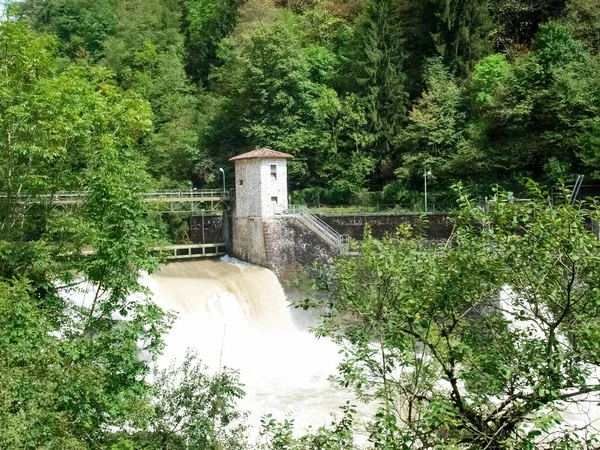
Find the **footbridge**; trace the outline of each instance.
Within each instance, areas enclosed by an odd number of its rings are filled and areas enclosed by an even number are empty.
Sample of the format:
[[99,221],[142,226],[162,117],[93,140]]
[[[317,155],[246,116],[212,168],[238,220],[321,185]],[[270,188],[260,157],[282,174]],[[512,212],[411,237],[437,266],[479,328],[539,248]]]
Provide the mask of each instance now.
[[[226,190],[209,190],[191,189],[189,190],[170,190],[150,192],[143,194],[143,200],[147,205],[146,210],[150,212],[165,213],[174,213],[202,217],[202,234],[204,238],[204,219],[206,215],[217,214],[230,210],[231,198],[230,192]],[[203,238],[202,243],[172,244],[156,248],[155,251],[161,253],[167,260],[175,260],[223,256],[227,254],[227,243],[219,241],[215,243],[205,243]],[[47,208],[76,208],[85,204],[86,196],[85,192],[60,192],[49,195],[16,195],[10,196],[12,202],[22,205],[25,210],[37,205]],[[93,254],[93,249],[84,249],[81,254],[86,255]],[[7,194],[0,194],[0,202],[8,198]]]
[[193,259],[207,257],[225,256],[227,253],[227,243],[216,243],[214,244],[186,244],[172,245],[161,248],[160,251],[167,252],[166,259],[171,260]]
[[[230,209],[230,201],[231,197],[229,191],[225,190],[209,190],[191,189],[189,190],[173,190],[150,192],[144,194],[144,202],[148,203],[150,208],[154,208],[160,211],[176,213],[192,213],[204,211],[221,211]],[[16,195],[12,197],[17,203],[28,204],[43,204],[51,207],[68,206],[80,206],[85,202],[86,194],[84,193],[61,192],[56,194],[46,195],[29,196],[23,195]],[[7,198],[6,194],[0,196],[0,197],[1,198]]]
[[[154,249],[154,253],[160,253],[168,260],[196,259],[197,258],[223,256],[227,255],[227,244],[225,243],[197,244],[192,243],[188,244],[180,244],[163,246]],[[94,249],[87,248],[81,251],[81,255],[88,256],[94,254]]]

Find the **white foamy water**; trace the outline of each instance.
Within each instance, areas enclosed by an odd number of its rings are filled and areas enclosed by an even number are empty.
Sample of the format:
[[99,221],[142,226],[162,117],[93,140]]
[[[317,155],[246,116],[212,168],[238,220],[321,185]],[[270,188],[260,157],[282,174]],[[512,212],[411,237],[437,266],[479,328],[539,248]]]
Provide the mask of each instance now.
[[[568,430],[575,431],[579,437],[588,438],[588,434],[600,434],[600,395],[597,391],[572,398],[567,402],[557,405],[564,423],[555,428],[554,431]],[[500,293],[500,307],[505,318],[510,321],[512,328],[529,333],[529,336],[542,340],[546,339],[547,332],[542,321],[524,320],[520,317],[528,317],[531,313],[513,301],[517,294],[508,286],[504,286]],[[587,380],[588,385],[598,385],[600,381],[600,369],[589,366],[591,373]],[[546,319],[546,323],[552,323],[554,319],[547,310],[540,309],[539,314]],[[557,339],[562,345],[568,346],[568,340],[566,336],[558,334]]]
[[188,348],[195,349],[205,364],[215,371],[222,365],[240,370],[247,395],[239,407],[250,412],[249,424],[257,428],[261,415],[271,413],[280,420],[288,415],[296,420],[298,432],[311,425],[317,427],[331,422],[331,413],[339,413],[339,407],[352,398],[351,394],[332,385],[327,376],[336,373],[340,358],[337,345],[325,339],[318,339],[296,324],[282,288],[275,275],[266,269],[228,259],[220,261],[208,260],[170,263],[144,281],[154,291],[156,303],[165,309],[176,311],[179,317],[166,338],[166,350],[158,362],[161,367],[167,366],[173,359],[181,361]]

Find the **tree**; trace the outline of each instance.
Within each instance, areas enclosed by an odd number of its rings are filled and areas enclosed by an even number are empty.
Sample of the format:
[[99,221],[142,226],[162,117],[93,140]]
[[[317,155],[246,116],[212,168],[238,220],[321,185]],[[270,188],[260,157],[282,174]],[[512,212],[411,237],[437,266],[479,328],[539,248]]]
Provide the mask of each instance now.
[[550,159],[562,164],[566,173],[589,170],[595,167],[596,153],[593,142],[597,139],[596,114],[599,104],[597,81],[598,67],[580,42],[574,40],[568,27],[554,22],[542,26],[534,42],[534,50],[516,63],[494,90],[495,94],[490,98],[492,105],[488,112],[489,162],[500,169],[504,167],[514,170],[526,170],[538,179],[548,175]]
[[370,426],[370,440],[376,449],[437,448],[435,449],[594,448],[598,444],[587,424],[569,423],[560,413],[572,403],[593,401],[600,390],[596,373],[600,366],[600,327],[598,319],[600,298],[598,294],[600,243],[585,227],[600,214],[597,203],[571,205],[567,191],[551,205],[548,194],[532,183],[528,199],[516,202],[512,193],[499,190],[486,209],[479,208],[459,186],[460,207],[455,217],[455,229],[448,243],[429,243],[413,235],[411,228],[403,227],[380,242],[366,233],[358,258],[340,258],[322,279],[329,298],[310,301],[301,306],[327,305],[318,333],[331,336],[344,346],[344,362],[340,365],[339,384],[353,389],[362,398],[381,401],[380,411]]
[[236,402],[245,395],[237,372],[226,367],[211,375],[194,353],[189,352],[179,366],[174,363],[164,370],[154,369],[152,387],[153,393],[151,410],[140,429],[118,434],[115,438],[122,441],[127,440],[137,448],[182,450],[190,448],[212,450],[240,450],[248,448],[248,438],[244,421],[246,414],[237,408]]
[[398,3],[390,0],[372,0],[365,3],[356,24],[354,32],[355,38],[350,56],[352,61],[350,74],[353,79],[349,84],[356,84],[354,89],[361,100],[366,114],[366,132],[369,136],[367,150],[376,161],[378,166],[377,175],[384,180],[390,178],[390,170],[397,155],[397,139],[399,131],[406,121],[408,96],[406,89],[406,81],[402,68],[406,56],[403,32],[400,24],[402,11]]
[[68,57],[91,57],[95,59],[101,56],[105,40],[114,33],[117,24],[115,14],[110,0],[93,1],[89,0],[29,0],[18,4],[17,12],[19,16],[26,19],[37,29],[44,32],[55,34],[59,39],[59,47],[61,55]]
[[[147,220],[142,195],[151,184],[136,146],[140,138],[152,128],[149,105],[135,94],[125,93],[115,85],[109,72],[83,64],[70,66],[58,75],[54,61],[54,39],[35,33],[17,22],[0,24],[0,155],[0,190],[3,194],[0,205],[0,309],[2,313],[0,375],[3,396],[0,411],[0,447],[9,448],[81,449],[100,445],[110,429],[127,425],[148,402],[147,364],[139,358],[139,351],[146,350],[152,359],[162,347],[161,337],[171,317],[153,304],[138,281],[142,271],[153,271],[158,263],[150,253],[158,241]],[[85,193],[85,202],[75,210],[55,203],[54,194],[63,191]],[[85,257],[83,250],[93,250]]]
[[[338,149],[335,143],[336,126],[341,109],[340,100],[335,90],[330,87],[337,70],[336,56],[325,47],[307,43],[303,39],[299,21],[288,13],[283,13],[285,19],[257,27],[234,46],[222,50],[229,60],[213,74],[213,81],[229,99],[230,123],[240,127],[237,132],[242,140],[233,151],[256,146],[267,146],[293,154],[295,158],[290,165],[290,182],[293,187],[304,186],[311,180],[319,185],[328,173],[323,169],[332,154]],[[231,156],[223,154],[220,146],[215,149],[221,158]]]
[[491,44],[489,34],[492,26],[488,10],[487,2],[480,0],[428,0],[423,8],[425,26],[429,33],[434,52],[431,56],[439,54],[452,73],[463,75],[470,73],[476,61],[491,52]]
[[152,176],[160,181],[161,186],[188,186],[190,181],[200,186],[207,180],[197,169],[209,157],[200,150],[198,130],[198,107],[197,90],[189,78],[184,68],[185,51],[183,35],[180,31],[182,13],[177,2],[169,0],[122,0],[117,3],[116,10],[118,25],[115,34],[106,41],[102,63],[115,72],[120,85],[127,89],[134,90],[151,103],[153,115],[154,132],[144,140],[142,147],[148,159],[148,169]]
[[567,6],[565,19],[573,28],[573,34],[576,39],[584,43],[593,55],[600,53],[600,13],[595,6],[595,2],[586,0],[572,0]]
[[569,2],[564,0],[501,0],[499,1],[489,1],[488,5],[494,24],[492,35],[496,47],[499,51],[517,53],[529,49],[542,24],[561,19],[565,13],[565,8]]
[[183,0],[183,7],[185,16],[184,25],[186,40],[187,57],[186,68],[192,78],[204,84],[208,81],[208,75],[212,67],[218,65],[220,61],[217,56],[217,50],[221,40],[228,36],[236,24],[238,17],[238,8],[243,4],[245,0]]
[[473,155],[469,154],[469,145],[466,134],[466,115],[463,104],[463,91],[443,64],[441,58],[436,58],[429,61],[425,69],[425,89],[409,114],[409,123],[403,133],[403,144],[406,150],[403,155],[403,164],[397,171],[401,178],[407,179],[420,177],[425,165],[430,166],[438,178],[445,179],[458,176],[462,173],[472,171]]

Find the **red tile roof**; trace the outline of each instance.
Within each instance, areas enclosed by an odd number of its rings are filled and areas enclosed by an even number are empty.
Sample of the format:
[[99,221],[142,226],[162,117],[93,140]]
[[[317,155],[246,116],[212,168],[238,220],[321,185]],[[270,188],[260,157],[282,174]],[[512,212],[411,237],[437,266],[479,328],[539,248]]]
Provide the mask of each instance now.
[[273,150],[266,148],[261,148],[263,149],[258,149],[232,157],[228,161],[235,161],[245,159],[257,158],[284,159],[289,159],[294,157],[289,154]]

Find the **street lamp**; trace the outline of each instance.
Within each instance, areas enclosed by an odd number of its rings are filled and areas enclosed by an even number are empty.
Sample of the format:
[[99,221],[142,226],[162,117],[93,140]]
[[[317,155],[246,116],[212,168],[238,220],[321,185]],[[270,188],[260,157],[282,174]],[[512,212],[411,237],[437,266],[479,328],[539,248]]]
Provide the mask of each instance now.
[[424,168],[424,174],[423,172],[424,180],[424,196],[425,212],[428,212],[428,208],[427,195],[428,195],[427,190],[427,184],[428,178],[432,176],[432,174],[427,165],[425,165]]
[[225,183],[225,173],[223,169],[224,168],[219,168],[219,169],[221,172],[223,176],[223,192],[227,191],[226,190]]

